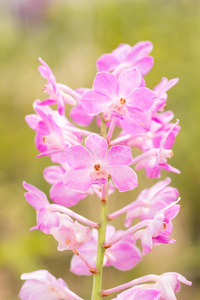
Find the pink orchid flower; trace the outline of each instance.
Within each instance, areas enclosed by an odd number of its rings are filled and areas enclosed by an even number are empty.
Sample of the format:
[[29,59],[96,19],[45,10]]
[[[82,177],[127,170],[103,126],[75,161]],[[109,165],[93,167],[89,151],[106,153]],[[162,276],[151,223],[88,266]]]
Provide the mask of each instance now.
[[111,177],[116,187],[121,191],[125,191],[134,189],[138,185],[137,176],[135,172],[129,167],[129,165],[132,159],[131,149],[125,146],[114,146],[110,148],[107,153],[108,146],[107,141],[102,137],[95,134],[88,136],[85,140],[85,145],[89,150],[82,146],[81,145],[69,147],[66,152],[68,166],[71,168],[64,176],[64,183],[65,187],[69,189],[73,189],[80,192],[87,192],[93,184],[106,184],[108,180],[108,176],[112,176]]
[[[191,286],[189,285],[193,284],[180,274],[173,272],[167,272],[159,276],[152,274],[148,275],[138,278],[114,288],[108,290],[102,291],[103,295],[108,295],[115,292],[125,289],[129,287],[130,288],[117,295],[117,297],[112,300],[141,300],[139,299],[146,300],[154,299],[163,300],[177,300],[175,294],[180,291],[180,284],[181,282],[185,284]],[[147,282],[152,282],[154,283],[144,283]]]
[[175,135],[176,134],[172,132],[179,122],[178,120],[166,133],[161,137],[161,136],[155,141],[154,141],[156,145],[157,143],[158,148],[153,148],[145,152],[139,156],[132,160],[133,165],[134,163],[138,162],[135,168],[137,170],[141,170],[139,169],[145,168],[146,173],[148,178],[158,177],[159,179],[161,169],[162,169],[179,174],[181,172],[177,169],[168,164],[167,163],[167,158],[171,158],[173,154],[172,150],[167,148],[172,145],[173,145]]
[[133,219],[138,218],[142,220],[149,219],[153,218],[156,212],[162,209],[168,205],[173,202],[178,198],[179,194],[178,190],[174,187],[168,186],[170,184],[171,180],[170,178],[166,178],[166,180],[158,182],[149,189],[145,189],[142,191],[134,202],[127,206],[127,210],[126,208],[127,214],[124,223],[126,227],[130,227],[133,220]]
[[[106,249],[105,253],[103,266],[113,266],[118,269],[124,271],[132,269],[136,265],[140,262],[141,258],[142,258],[140,250],[136,247],[131,238],[131,234],[121,240],[110,248]],[[97,229],[92,229],[92,236],[90,240],[85,244],[79,248],[79,252],[88,260],[93,267],[95,267],[97,254],[98,234]],[[81,259],[75,254],[72,259],[71,264],[70,271],[78,275],[91,275],[88,269]],[[116,231],[113,225],[107,225],[106,236],[106,242],[109,242],[115,236],[117,236],[123,232],[120,230]]]
[[65,220],[69,221],[73,223],[73,221],[70,217],[74,218],[78,220],[83,223],[96,228],[99,225],[96,223],[91,221],[67,208],[60,205],[54,204],[50,204],[45,194],[41,191],[32,185],[29,184],[25,182],[23,182],[23,184],[24,188],[28,190],[28,193],[25,193],[25,197],[28,203],[36,209],[37,213],[37,225],[30,229],[33,230],[39,229],[43,232],[47,234],[50,234],[50,229],[53,227],[58,227],[61,221]]
[[35,142],[37,149],[41,152],[37,157],[48,155],[50,155],[52,160],[59,163],[65,160],[65,150],[69,145],[73,145],[81,143],[82,137],[80,130],[68,121],[67,118],[58,114],[57,111],[53,111],[49,106],[40,106],[41,101],[36,100],[34,104],[34,108],[37,114],[38,115],[26,115],[25,119],[28,125],[35,131],[36,131]]
[[[92,195],[95,193],[100,199],[102,196],[102,189],[101,185],[94,185],[86,192],[88,193],[77,192],[77,191],[65,188],[63,181],[64,176],[66,172],[70,169],[68,165],[66,164],[61,165],[63,166],[52,166],[48,167],[44,170],[43,175],[46,181],[52,185],[51,189],[50,190],[50,198],[53,202],[66,207],[70,207],[76,205],[79,201],[83,199],[88,195]],[[115,191],[115,187],[111,180],[109,180],[108,187],[108,195],[110,195]]]
[[69,221],[70,220],[62,219],[58,227],[51,227],[50,232],[58,242],[59,243],[57,249],[60,251],[69,250],[73,250],[78,248],[86,242],[90,240],[91,236],[91,232],[89,227],[86,227],[78,223],[77,221],[73,222]]
[[175,141],[175,139],[180,130],[180,126],[178,125],[177,124],[174,128],[175,123],[168,123],[173,119],[174,115],[171,111],[167,111],[162,113],[157,113],[152,116],[151,123],[149,129],[146,133],[134,134],[135,135],[127,134],[123,131],[121,133],[118,138],[110,142],[110,145],[121,144],[128,145],[126,146],[132,147],[136,147],[140,149],[144,152],[145,152],[151,149],[158,148],[163,137],[165,135],[170,131],[170,132],[167,136],[164,147],[166,149],[170,149],[173,145]]
[[145,42],[140,42],[135,45],[132,48],[130,45],[126,44],[120,44],[115,50],[110,53],[103,54],[97,61],[97,67],[98,71],[109,71],[107,72],[113,71],[117,74],[118,74],[125,69],[127,69],[133,67],[137,67],[141,74],[144,75],[148,73],[151,69],[153,65],[153,57],[147,55],[152,51],[153,47],[152,43],[148,41],[143,41]]
[[103,112],[110,116],[110,120],[114,119],[118,120],[124,131],[127,133],[133,134],[145,132],[148,130],[150,123],[150,118],[148,111],[154,103],[156,96],[151,90],[145,87],[140,87],[141,80],[141,76],[139,72],[135,67],[122,72],[118,79],[113,74],[106,72],[97,73],[93,85],[93,89],[84,93],[80,100],[85,112],[90,115],[96,115]]
[[[70,95],[65,93],[63,89],[63,85],[59,84],[56,83],[56,80],[54,75],[52,71],[46,63],[40,58],[39,59],[39,60],[42,65],[38,67],[39,73],[40,71],[41,76],[47,79],[47,83],[44,87],[43,89],[45,93],[49,94],[49,98],[45,100],[40,104],[43,105],[48,105],[57,104],[58,107],[58,111],[60,115],[64,115],[65,106],[63,105],[66,103],[70,103],[68,104],[74,105],[76,104],[76,100]],[[71,91],[73,91],[66,86],[64,86],[65,87]]]
[[46,270],[39,270],[29,273],[25,273],[21,275],[21,280],[26,280],[23,285],[19,293],[19,298],[22,300],[42,300],[46,299],[51,300],[61,300],[59,299],[68,300],[84,300],[76,295],[76,294],[69,290],[67,285],[64,281],[63,279],[59,278],[57,279]]
[[153,105],[151,109],[152,113],[154,113],[158,111],[163,111],[166,105],[167,97],[167,96],[166,92],[174,86],[179,80],[180,79],[176,78],[169,80],[165,77],[163,77],[161,81],[158,85],[153,88],[153,90],[157,96],[156,100]]
[[163,300],[175,300],[177,299],[175,295],[176,293],[180,291],[181,282],[185,284],[190,286],[192,283],[185,278],[185,277],[178,273],[174,272],[166,272],[168,273],[163,273],[163,274],[159,276],[159,280],[154,284],[153,283],[153,288],[155,288],[161,291],[161,294],[160,299]]
[[25,182],[23,182],[23,187],[29,192],[25,193],[25,197],[27,201],[30,205],[36,209],[37,213],[37,225],[31,228],[30,230],[34,230],[38,229],[45,233],[46,234],[50,234],[50,228],[56,226],[58,226],[60,222],[60,215],[50,208],[50,204],[45,194],[41,191],[32,185]]
[[176,241],[168,238],[172,232],[172,228],[173,229],[171,220],[174,219],[180,210],[180,205],[176,205],[176,203],[181,199],[178,199],[178,200],[170,204],[163,209],[159,211],[155,214],[154,219],[149,221],[149,223],[146,229],[142,229],[133,234],[133,240],[141,239],[141,242],[143,250],[142,255],[145,255],[149,253],[152,249],[153,245],[157,245],[162,243],[166,244],[173,243]]

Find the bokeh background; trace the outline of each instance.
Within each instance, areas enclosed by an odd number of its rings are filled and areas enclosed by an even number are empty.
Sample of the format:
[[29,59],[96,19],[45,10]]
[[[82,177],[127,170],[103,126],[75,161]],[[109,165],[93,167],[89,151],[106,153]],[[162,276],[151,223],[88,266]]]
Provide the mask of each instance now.
[[[176,77],[180,78],[178,85],[168,92],[167,109],[174,111],[175,117],[180,119],[181,131],[173,148],[174,154],[171,164],[181,170],[181,176],[162,172],[162,180],[168,176],[172,178],[172,185],[180,190],[182,210],[174,222],[173,238],[177,239],[177,243],[172,245],[160,245],[152,250],[133,271],[121,272],[111,267],[104,270],[103,289],[123,283],[136,277],[151,273],[159,274],[169,271],[179,272],[194,282],[191,288],[183,286],[177,298],[182,300],[191,299],[196,300],[200,299],[200,289],[198,285],[200,281],[200,170],[199,148],[200,112],[200,4],[198,0],[66,0],[0,0],[0,62],[1,66],[0,87],[0,134],[1,138],[0,151],[0,236],[1,240],[0,251],[0,300],[16,300],[21,285],[20,274],[40,269],[47,269],[55,276],[64,278],[72,290],[85,299],[90,299],[92,281],[92,277],[79,277],[69,272],[71,253],[56,251],[57,244],[52,237],[36,231],[30,233],[29,228],[35,225],[35,212],[26,202],[23,195],[24,191],[21,184],[24,179],[49,194],[49,186],[43,179],[42,170],[51,163],[48,158],[35,158],[38,153],[34,144],[34,133],[26,124],[24,120],[25,115],[33,113],[32,104],[36,98],[45,99],[42,89],[44,82],[37,70],[38,63],[37,59],[40,55],[51,67],[58,81],[66,84],[73,88],[82,87],[91,87],[96,72],[95,61],[104,52],[110,52],[122,42],[132,45],[143,40],[150,40],[154,45],[153,55],[155,59],[155,64],[152,70],[146,77],[148,87],[153,88],[164,75],[170,79]],[[154,184],[156,180],[147,179],[143,171],[138,172],[140,186],[134,191],[110,196],[109,211],[113,211],[128,203],[138,195],[139,191]],[[76,211],[98,221],[99,200],[94,197],[89,197],[74,207]],[[119,229],[122,225],[122,219],[113,223]],[[91,128],[98,130],[93,123]]]

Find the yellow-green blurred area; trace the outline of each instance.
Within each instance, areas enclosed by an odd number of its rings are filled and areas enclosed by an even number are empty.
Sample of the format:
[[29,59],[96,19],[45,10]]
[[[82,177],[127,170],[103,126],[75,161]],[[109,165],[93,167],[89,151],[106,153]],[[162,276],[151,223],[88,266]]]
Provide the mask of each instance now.
[[[194,283],[192,287],[182,286],[177,298],[182,300],[191,299],[196,300],[200,299],[200,290],[198,286],[200,279],[200,161],[199,157],[200,119],[200,2],[192,0],[89,0],[48,1],[40,0],[0,0],[0,61],[1,65],[0,88],[0,132],[1,140],[0,165],[0,236],[1,240],[0,255],[0,300],[16,300],[21,285],[20,274],[45,268],[57,277],[62,277],[73,291],[85,299],[90,299],[92,284],[92,277],[77,276],[69,272],[71,253],[57,251],[57,243],[53,238],[38,231],[29,232],[29,228],[35,225],[35,210],[27,204],[23,194],[22,181],[25,180],[41,189],[48,194],[50,186],[44,181],[42,173],[44,167],[51,165],[50,158],[35,158],[38,153],[34,143],[34,133],[26,124],[24,120],[25,115],[33,113],[32,104],[36,98],[45,99],[42,89],[45,82],[37,70],[38,63],[37,58],[41,57],[50,65],[58,81],[68,85],[72,88],[83,87],[91,87],[96,72],[95,61],[102,53],[110,52],[123,42],[131,45],[144,40],[150,40],[154,46],[152,54],[156,60],[151,72],[145,76],[148,88],[153,88],[164,77],[170,78],[180,77],[179,83],[168,92],[167,109],[174,112],[176,118],[180,119],[181,130],[173,147],[174,155],[170,163],[181,171],[181,176],[162,171],[162,180],[168,176],[172,178],[172,186],[178,187],[181,198],[181,210],[175,221],[172,237],[178,241],[174,244],[156,246],[133,270],[122,272],[110,267],[104,269],[103,289],[110,288],[149,273],[161,274],[168,271],[179,272]],[[142,189],[152,186],[157,180],[147,179],[144,171],[138,171],[139,186],[134,192],[116,193],[109,198],[109,213],[134,200]],[[74,210],[98,222],[100,203],[96,197],[90,196],[74,207]],[[123,225],[123,217],[113,223],[119,230]],[[94,122],[90,129],[98,130]]]

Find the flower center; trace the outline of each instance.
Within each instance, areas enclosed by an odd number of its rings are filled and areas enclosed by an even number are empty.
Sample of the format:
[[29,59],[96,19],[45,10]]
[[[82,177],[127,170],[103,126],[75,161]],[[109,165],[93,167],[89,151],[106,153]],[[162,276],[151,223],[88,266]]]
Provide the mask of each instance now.
[[48,135],[43,136],[42,139],[43,143],[46,144],[46,145],[48,149],[56,149],[62,151],[64,147],[61,140],[60,141],[59,137],[53,132]]
[[163,222],[163,226],[164,230],[165,230],[167,226],[166,222]]
[[99,171],[101,167],[100,164],[96,164],[95,163],[94,168],[95,171]]
[[126,101],[124,98],[120,98],[120,104],[123,105],[127,102]]

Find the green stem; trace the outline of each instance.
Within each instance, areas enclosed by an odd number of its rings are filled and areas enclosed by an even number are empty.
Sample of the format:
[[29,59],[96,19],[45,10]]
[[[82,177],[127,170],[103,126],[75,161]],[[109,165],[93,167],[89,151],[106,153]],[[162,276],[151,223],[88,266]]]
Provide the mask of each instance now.
[[[105,248],[102,246],[105,242],[106,229],[107,221],[107,207],[108,191],[107,184],[103,185],[102,186],[102,194],[101,205],[100,220],[98,232],[98,243],[97,254],[96,267],[98,271],[98,272],[93,275],[93,283],[92,300],[101,300],[102,298],[101,294],[102,286],[103,263]],[[101,134],[105,139],[107,135],[107,131],[106,122],[104,121],[103,114],[100,114],[101,124]]]
[[104,249],[103,245],[105,242],[106,229],[107,221],[107,184],[106,184],[102,186],[102,194],[101,207],[100,220],[98,232],[98,243],[97,254],[96,267],[98,271],[93,277],[93,285],[92,300],[101,300],[102,298],[101,293],[102,287],[102,283],[103,263],[105,248]]

